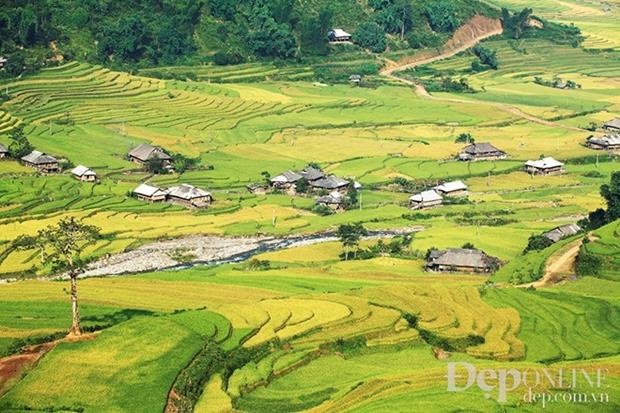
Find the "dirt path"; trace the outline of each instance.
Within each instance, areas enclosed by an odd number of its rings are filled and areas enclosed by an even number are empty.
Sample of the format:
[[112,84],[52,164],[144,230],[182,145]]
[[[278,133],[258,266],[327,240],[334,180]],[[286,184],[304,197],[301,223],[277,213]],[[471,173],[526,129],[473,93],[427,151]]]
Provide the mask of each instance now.
[[524,112],[516,107],[501,103],[479,100],[471,100],[452,98],[440,98],[433,96],[421,85],[409,79],[399,76],[395,73],[419,66],[450,58],[475,46],[482,41],[493,36],[503,34],[503,28],[500,20],[481,16],[475,16],[466,24],[456,31],[452,39],[448,41],[441,52],[431,52],[419,54],[396,61],[385,59],[386,66],[380,73],[393,80],[414,87],[415,94],[421,97],[443,102],[492,106],[498,109],[528,121],[546,126],[555,127],[578,132],[585,132],[582,129],[543,119]]
[[[545,272],[542,278],[534,282],[520,285],[516,287],[525,288],[531,287],[538,288],[542,288],[554,285],[563,280],[566,279],[567,275],[572,275],[574,263],[582,245],[583,240],[580,238],[568,244],[551,256],[545,264]],[[589,240],[595,240],[591,235]]]

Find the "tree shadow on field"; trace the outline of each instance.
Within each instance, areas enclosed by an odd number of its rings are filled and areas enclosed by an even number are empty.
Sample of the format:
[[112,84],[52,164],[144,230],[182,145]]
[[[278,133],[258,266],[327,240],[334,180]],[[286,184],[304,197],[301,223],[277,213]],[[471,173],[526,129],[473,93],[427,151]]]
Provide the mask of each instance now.
[[102,315],[82,317],[83,329],[85,331],[96,331],[111,327],[118,324],[128,321],[136,317],[150,316],[154,316],[157,314],[149,310],[131,309],[124,309],[111,313]]

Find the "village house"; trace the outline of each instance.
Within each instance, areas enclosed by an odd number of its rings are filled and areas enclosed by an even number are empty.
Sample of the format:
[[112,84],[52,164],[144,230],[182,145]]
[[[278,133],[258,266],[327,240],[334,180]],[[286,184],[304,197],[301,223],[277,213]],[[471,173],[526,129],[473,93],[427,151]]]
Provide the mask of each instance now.
[[549,239],[554,243],[559,241],[565,238],[570,237],[577,234],[582,230],[580,226],[576,224],[567,224],[569,225],[560,226],[553,229],[547,232],[543,233],[543,236]]
[[8,158],[9,154],[9,152],[7,148],[4,145],[0,144],[0,159],[3,159]]
[[441,206],[443,202],[443,198],[434,190],[428,190],[412,196],[409,199],[410,207],[415,210],[432,208],[436,207]]
[[272,188],[289,193],[289,194],[294,195],[296,192],[296,183],[304,178],[301,174],[289,170],[277,176],[271,178],[270,181]]
[[143,165],[154,159],[161,159],[165,167],[170,167],[172,162],[172,157],[160,148],[147,144],[142,144],[128,152],[128,159],[132,161]]
[[612,134],[597,138],[593,137],[588,139],[587,146],[592,149],[599,150],[620,150],[620,134]]
[[204,208],[210,205],[213,200],[211,193],[188,184],[182,184],[176,187],[172,187],[165,191],[167,198],[167,200],[173,203],[192,208]]
[[610,121],[609,121],[603,125],[603,129],[607,130],[611,132],[620,132],[620,118],[617,118]]
[[468,187],[461,181],[455,181],[451,182],[447,182],[434,188],[440,195],[448,197],[463,197],[468,195]]
[[546,158],[534,161],[531,160],[526,162],[524,169],[526,172],[532,175],[555,175],[565,173],[563,168],[564,164],[550,157],[546,157]]
[[341,29],[337,28],[330,30],[327,35],[328,39],[330,43],[346,43],[351,42],[352,38],[352,35]]
[[309,182],[312,182],[321,179],[325,177],[325,173],[320,169],[315,168],[311,167],[307,167],[299,173],[304,179],[305,179]]
[[346,192],[350,182],[334,175],[332,175],[316,180],[310,182],[310,186],[317,191],[324,191],[322,190],[331,191],[335,191],[339,192],[344,193]]
[[166,200],[166,192],[156,187],[146,184],[142,184],[132,191],[137,199],[149,202],[162,202]]
[[486,273],[492,272],[498,269],[501,264],[500,260],[494,257],[488,255],[482,251],[475,249],[461,249],[431,250],[427,257],[426,266],[427,271],[448,272]]
[[267,186],[263,184],[255,183],[250,184],[246,185],[246,188],[250,193],[259,195],[266,194],[267,190]]
[[474,143],[465,147],[459,155],[459,160],[464,161],[494,160],[501,159],[505,159],[507,156],[507,154],[489,143]]
[[74,177],[79,180],[83,182],[97,182],[97,176],[96,172],[87,167],[82,165],[78,165],[78,166],[74,168],[71,172]]
[[334,191],[329,194],[324,196],[319,197],[316,202],[318,206],[324,206],[329,208],[335,211],[343,211],[345,204],[345,198],[339,191]]
[[61,171],[58,161],[53,157],[42,152],[34,150],[29,154],[21,158],[24,165],[37,169],[39,173],[46,174],[57,173]]
[[349,78],[349,82],[353,84],[357,85],[361,84],[362,80],[362,76],[358,74],[352,74]]

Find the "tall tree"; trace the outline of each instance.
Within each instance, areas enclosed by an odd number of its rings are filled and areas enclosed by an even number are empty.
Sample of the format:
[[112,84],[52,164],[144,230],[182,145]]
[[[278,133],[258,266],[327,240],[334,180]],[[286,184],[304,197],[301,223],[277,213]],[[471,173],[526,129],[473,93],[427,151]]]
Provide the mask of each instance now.
[[608,222],[611,222],[617,219],[620,219],[620,171],[615,171],[612,175],[610,183],[606,184],[601,187],[601,194],[607,203],[607,211],[606,213]]
[[34,148],[30,143],[24,133],[24,129],[23,125],[18,125],[10,132],[9,137],[12,141],[9,145],[8,150],[11,157],[18,160],[32,152]]
[[360,239],[369,233],[367,231],[361,223],[356,223],[354,224],[343,224],[339,226],[338,231],[338,235],[341,241],[344,250],[345,260],[348,260],[349,255],[351,249],[358,246]]
[[21,236],[14,241],[14,247],[18,249],[37,249],[40,254],[41,260],[44,265],[51,265],[55,271],[65,271],[70,278],[71,288],[72,323],[68,335],[82,335],[77,283],[78,277],[83,271],[86,265],[80,256],[85,248],[100,239],[100,228],[81,222],[72,217],[60,220],[58,224],[49,226],[39,231],[36,236]]

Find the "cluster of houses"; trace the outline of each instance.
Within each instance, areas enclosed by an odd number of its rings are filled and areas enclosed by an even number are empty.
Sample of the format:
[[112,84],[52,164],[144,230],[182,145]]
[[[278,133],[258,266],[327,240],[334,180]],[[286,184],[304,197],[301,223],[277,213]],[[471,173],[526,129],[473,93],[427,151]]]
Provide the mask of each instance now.
[[595,150],[599,150],[616,151],[620,150],[620,118],[616,118],[605,123],[602,127],[603,131],[609,132],[605,135],[600,137],[592,137],[588,138],[586,145],[590,148]]
[[133,195],[137,198],[141,200],[153,203],[162,202],[169,202],[189,208],[206,208],[213,202],[213,198],[210,192],[201,189],[188,184],[183,184],[165,189],[161,189],[157,187],[146,184],[142,184],[133,190]]
[[298,186],[301,181],[305,181],[309,192],[313,193],[320,194],[317,200],[317,205],[325,206],[335,211],[339,211],[343,210],[346,202],[346,194],[350,185],[353,184],[358,191],[361,187],[360,183],[350,181],[339,177],[335,175],[327,175],[320,169],[309,166],[300,171],[295,171],[289,170],[282,173],[269,179],[269,188],[263,185],[257,184],[251,184],[246,187],[251,193],[266,193],[268,189],[282,192],[294,196],[298,194]]
[[415,210],[422,209],[426,209],[438,207],[442,205],[445,197],[451,198],[466,197],[468,194],[468,187],[461,181],[454,181],[452,182],[448,182],[437,186],[430,190],[423,191],[410,197],[409,200],[410,207]]

